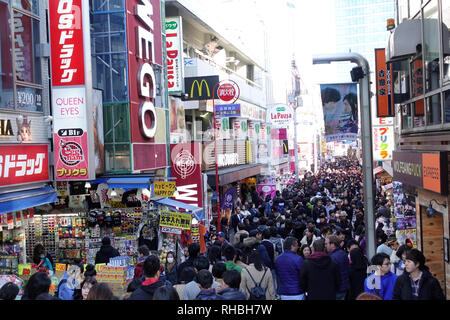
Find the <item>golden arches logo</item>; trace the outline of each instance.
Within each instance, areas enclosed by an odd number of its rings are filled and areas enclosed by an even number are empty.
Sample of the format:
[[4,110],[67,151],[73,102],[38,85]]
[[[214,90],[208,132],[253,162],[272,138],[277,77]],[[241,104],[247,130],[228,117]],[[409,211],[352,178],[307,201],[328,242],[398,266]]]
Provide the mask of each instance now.
[[193,98],[194,88],[195,84],[197,84],[197,88],[200,98],[202,95],[202,90],[203,84],[205,84],[208,96],[208,97],[210,96],[210,92],[209,87],[205,79],[202,79],[200,83],[199,84],[198,80],[195,80],[192,85],[190,94],[190,98]]

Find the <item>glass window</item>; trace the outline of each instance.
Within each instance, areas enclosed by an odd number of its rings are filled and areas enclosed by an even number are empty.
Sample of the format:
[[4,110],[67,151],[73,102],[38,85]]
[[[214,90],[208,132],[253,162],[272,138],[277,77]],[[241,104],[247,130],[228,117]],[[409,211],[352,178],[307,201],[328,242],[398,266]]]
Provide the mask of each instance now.
[[402,129],[405,129],[412,128],[411,115],[411,106],[409,105],[403,105],[402,107],[401,105],[402,119],[401,123],[402,125]]
[[10,13],[8,4],[0,1],[0,21],[4,21],[0,25],[0,95],[0,108],[14,109],[14,90],[12,54],[11,31],[10,24],[4,22],[10,21]]
[[[443,28],[445,29],[442,31],[449,31],[450,25],[450,1],[442,1],[442,21],[444,25]],[[446,81],[450,80],[450,67],[449,69],[450,61],[450,55],[446,55],[444,52],[444,81]],[[444,44],[444,49],[446,46],[450,46],[450,38],[444,36],[443,40]],[[443,35],[447,34],[448,35],[450,33],[443,32]]]
[[95,62],[94,60],[92,64],[93,68],[93,79],[94,87],[101,88],[104,92],[104,101],[109,102],[113,101],[112,98],[112,86],[111,82],[110,59],[110,55],[94,55]]
[[92,48],[91,49],[93,54],[98,53],[110,53],[109,40],[107,33],[102,35],[93,35],[93,40],[91,44]]
[[41,83],[41,68],[40,59],[35,56],[34,44],[39,43],[39,21],[17,11],[14,11],[14,34],[16,73],[16,80],[32,83]]
[[114,143],[122,142],[126,142],[130,141],[130,132],[128,122],[129,115],[128,104],[124,103],[119,104],[113,104],[114,134]]
[[426,91],[428,92],[439,88],[440,83],[439,56],[439,40],[438,5],[437,0],[431,0],[424,8],[423,30],[424,38],[423,50],[426,72]]
[[39,9],[38,5],[39,1],[37,0],[13,0],[12,4],[14,8],[18,8],[24,10],[29,11],[37,15],[39,15]]
[[124,14],[122,13],[113,13],[109,15],[110,25],[110,31],[124,31],[125,29],[125,25]]
[[409,0],[409,6],[410,10],[409,10],[411,18],[415,16],[419,11],[421,7],[422,3],[422,0]]
[[131,170],[130,165],[130,144],[126,143],[127,144],[116,144],[115,147],[115,171],[127,171]]
[[28,87],[17,85],[16,90],[17,95],[16,100],[17,109],[20,110],[32,111],[36,111],[43,112],[42,99],[42,89]]
[[444,93],[444,102],[445,108],[444,113],[445,121],[446,123],[450,123],[450,90],[449,90]]
[[91,16],[92,32],[93,33],[104,32],[108,32],[108,14],[94,14]]
[[437,94],[427,98],[427,121],[429,125],[438,124],[442,123],[441,122],[441,105],[440,94]]
[[112,77],[113,94],[112,101],[126,101],[128,96],[127,92],[126,69],[126,54],[125,53],[121,54],[111,54],[111,73]]
[[412,86],[412,97],[415,97],[420,96],[424,94],[424,89],[423,70],[423,66],[421,56],[419,53],[419,57],[411,62]]

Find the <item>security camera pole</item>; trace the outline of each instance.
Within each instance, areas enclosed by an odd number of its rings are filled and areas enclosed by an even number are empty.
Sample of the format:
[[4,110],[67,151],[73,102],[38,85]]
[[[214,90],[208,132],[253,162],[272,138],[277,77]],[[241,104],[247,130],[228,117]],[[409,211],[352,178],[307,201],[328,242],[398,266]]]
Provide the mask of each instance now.
[[342,54],[323,54],[313,56],[313,64],[328,64],[332,62],[347,61],[355,63],[362,68],[363,74],[359,79],[360,112],[361,116],[362,149],[363,157],[363,174],[365,231],[367,247],[367,257],[370,259],[376,252],[375,226],[374,207],[373,169],[372,143],[371,126],[370,88],[370,73],[368,61],[361,55],[357,53],[344,53]]

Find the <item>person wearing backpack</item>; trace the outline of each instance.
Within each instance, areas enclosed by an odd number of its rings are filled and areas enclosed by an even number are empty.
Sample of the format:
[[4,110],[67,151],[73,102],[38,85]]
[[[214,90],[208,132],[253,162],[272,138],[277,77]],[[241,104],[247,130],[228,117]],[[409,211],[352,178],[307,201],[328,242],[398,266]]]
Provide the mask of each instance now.
[[248,267],[242,270],[241,277],[240,290],[246,293],[249,300],[274,300],[275,293],[274,292],[274,288],[272,274],[270,269],[264,266],[263,260],[259,251],[255,250],[250,254],[249,260],[250,263]]

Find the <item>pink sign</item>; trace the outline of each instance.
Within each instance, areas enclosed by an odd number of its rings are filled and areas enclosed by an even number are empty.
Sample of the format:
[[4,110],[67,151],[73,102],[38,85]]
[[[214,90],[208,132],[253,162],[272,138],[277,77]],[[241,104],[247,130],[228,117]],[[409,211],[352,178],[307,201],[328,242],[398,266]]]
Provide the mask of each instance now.
[[87,139],[87,132],[85,132],[79,137],[69,137],[65,138],[61,137],[56,133],[54,133],[55,161],[55,180],[83,180],[88,178],[88,163],[87,150],[88,146]]
[[264,198],[268,195],[270,195],[272,199],[276,194],[276,185],[256,185],[256,190],[258,194],[262,191],[263,192],[263,196]]

